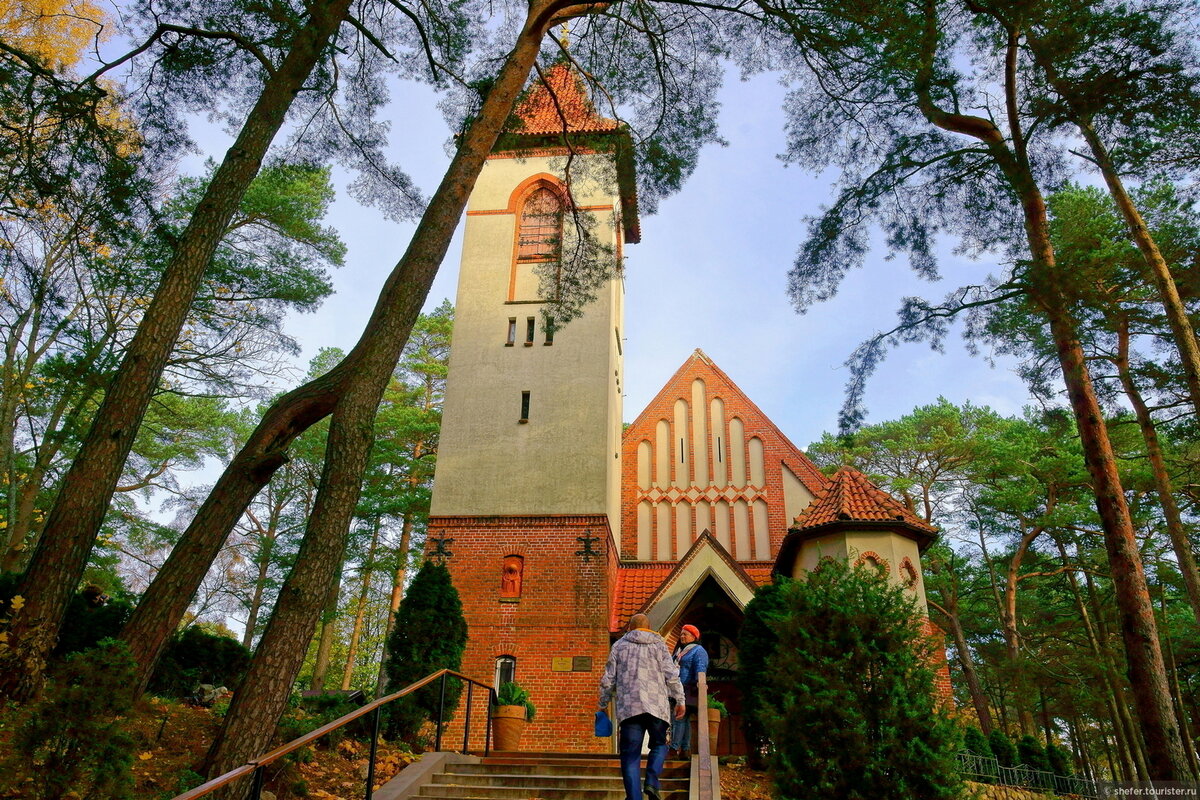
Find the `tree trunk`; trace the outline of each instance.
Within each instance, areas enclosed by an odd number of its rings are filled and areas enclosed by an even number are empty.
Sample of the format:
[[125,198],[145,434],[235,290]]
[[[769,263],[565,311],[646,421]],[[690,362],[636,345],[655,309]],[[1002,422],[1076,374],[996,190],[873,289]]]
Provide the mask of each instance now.
[[[1043,532],[1043,527],[1036,526],[1024,533],[1014,554],[1009,561],[1006,573],[1005,603],[1002,614],[1003,632],[1006,644],[1006,654],[1012,676],[1015,682],[1014,691],[1020,729],[1023,735],[1036,735],[1036,726],[1029,702],[1029,689],[1021,657],[1016,605],[1018,583],[1020,579],[1019,570],[1025,554],[1035,538]],[[1055,506],[1054,487],[1047,487],[1050,494],[1047,504],[1048,511]]]
[[[1107,651],[1102,645],[1091,620],[1074,571],[1068,570],[1066,574],[1090,646],[1095,658],[1102,668],[1101,673],[1104,684],[1103,696],[1111,718],[1116,736],[1123,775],[1128,776],[1128,780],[1133,780],[1136,773],[1130,750],[1126,745],[1122,719],[1119,707],[1121,702],[1117,687],[1119,683]],[[1056,542],[1065,567],[1070,561],[1065,546],[1060,542]]]
[[320,618],[319,641],[310,688],[314,691],[323,691],[325,687],[336,626],[336,620],[340,597],[340,571],[328,588],[328,595]]
[[239,765],[266,749],[304,655],[305,645],[319,613],[321,599],[344,548],[345,533],[359,496],[362,473],[368,461],[374,414],[479,173],[495,143],[536,60],[542,38],[549,27],[572,16],[600,10],[602,6],[574,5],[563,0],[537,0],[531,3],[524,26],[474,122],[460,140],[459,147],[402,260],[386,284],[363,338],[347,358],[356,362],[332,416],[322,481],[304,542],[264,636],[208,757],[208,773],[215,776]]
[[401,535],[397,550],[397,566],[393,576],[393,583],[384,637],[384,646],[376,686],[376,697],[382,697],[387,687],[387,671],[388,650],[387,643],[394,628],[396,614],[402,600],[408,565],[408,554],[413,526],[411,515],[406,513],[403,518]]
[[[307,24],[297,32],[292,47],[276,71],[268,77],[237,138],[219,166],[178,243],[176,250],[72,465],[66,475],[18,591],[26,598],[26,606],[9,631],[9,641],[18,641],[35,627],[41,631],[39,647],[19,647],[25,660],[44,661],[59,632],[68,601],[78,585],[126,459],[211,257],[297,95],[344,19],[351,0],[315,0],[307,7]],[[39,689],[41,668],[24,664],[0,664],[0,699],[25,699]]]
[[1200,574],[1188,535],[1182,521],[1180,511],[1175,499],[1167,466],[1158,437],[1155,424],[1148,408],[1130,373],[1129,351],[1130,337],[1128,319],[1123,316],[1115,325],[1118,335],[1118,354],[1115,361],[1120,381],[1133,409],[1146,446],[1146,451],[1168,532],[1195,619],[1200,626]]
[[348,650],[347,659],[343,672],[341,687],[343,691],[349,690],[351,686],[358,648],[360,643],[364,619],[368,598],[373,565],[381,528],[379,517],[376,516],[371,540],[365,562],[361,568],[362,572],[360,590],[356,605],[356,611]]
[[949,610],[927,599],[927,604],[942,614],[949,623],[957,654],[982,731],[987,736],[994,728],[986,696],[982,690],[971,654],[958,616],[956,604],[950,603]]
[[267,579],[271,557],[277,533],[275,530],[276,520],[272,520],[270,532],[262,535],[264,540],[260,548],[259,556],[257,560],[257,571],[254,588],[248,612],[247,620],[243,637],[243,644],[247,649],[251,647],[262,603],[262,598]]
[[1094,613],[1101,658],[1113,703],[1112,709],[1115,713],[1113,721],[1118,737],[1118,745],[1125,748],[1121,758],[1127,758],[1129,765],[1128,780],[1147,780],[1148,771],[1140,733],[1129,712],[1128,702],[1124,694],[1124,683],[1119,674],[1114,656],[1108,646],[1109,636],[1098,597],[1090,573],[1084,572],[1091,607]]

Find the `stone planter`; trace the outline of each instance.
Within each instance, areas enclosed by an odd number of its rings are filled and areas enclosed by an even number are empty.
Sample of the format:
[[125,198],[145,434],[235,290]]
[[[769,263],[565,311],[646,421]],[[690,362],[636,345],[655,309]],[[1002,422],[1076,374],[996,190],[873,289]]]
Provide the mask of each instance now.
[[710,753],[715,754],[717,751],[717,745],[722,715],[721,710],[714,708],[707,708],[710,745]]
[[493,746],[496,751],[514,751],[519,750],[520,738],[527,723],[525,706],[521,705],[495,706],[492,711],[492,722],[494,739]]

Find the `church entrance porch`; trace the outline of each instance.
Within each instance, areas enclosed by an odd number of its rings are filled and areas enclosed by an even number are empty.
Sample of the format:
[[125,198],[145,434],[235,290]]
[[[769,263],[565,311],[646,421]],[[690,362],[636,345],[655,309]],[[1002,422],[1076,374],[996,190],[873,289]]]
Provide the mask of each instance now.
[[[737,637],[744,615],[742,610],[710,574],[699,585],[674,626],[670,642],[673,648],[678,639],[678,630],[685,624],[695,625],[701,632],[700,642],[709,655],[708,686],[711,696],[721,701],[727,707],[727,713],[722,720],[718,735],[713,744],[713,755],[746,755],[746,746],[742,726],[742,695],[737,683],[738,669]],[[706,721],[706,713],[701,709],[698,714],[700,725]],[[692,739],[693,745],[698,741],[697,732],[693,726]]]

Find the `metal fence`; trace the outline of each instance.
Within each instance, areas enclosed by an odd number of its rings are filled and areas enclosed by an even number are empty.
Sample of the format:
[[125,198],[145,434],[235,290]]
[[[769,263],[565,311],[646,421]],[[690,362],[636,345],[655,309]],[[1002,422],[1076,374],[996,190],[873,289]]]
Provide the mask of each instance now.
[[1097,800],[1100,796],[1099,789],[1093,781],[1077,776],[1063,776],[1022,765],[1011,767],[1002,766],[994,757],[986,757],[967,752],[960,752],[957,757],[963,778],[982,783],[1019,787],[1041,792],[1051,792],[1061,795],[1070,795]]

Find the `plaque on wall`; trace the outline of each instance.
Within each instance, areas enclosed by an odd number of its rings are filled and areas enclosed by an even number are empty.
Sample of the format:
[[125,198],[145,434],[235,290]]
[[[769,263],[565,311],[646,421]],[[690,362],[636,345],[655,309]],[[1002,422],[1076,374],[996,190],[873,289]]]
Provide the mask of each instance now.
[[568,672],[573,671],[573,661],[572,657],[566,656],[560,657],[552,657],[552,672]]
[[592,672],[592,657],[588,656],[576,656],[571,659],[571,671],[578,672]]

